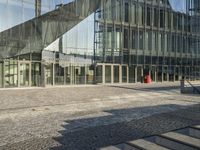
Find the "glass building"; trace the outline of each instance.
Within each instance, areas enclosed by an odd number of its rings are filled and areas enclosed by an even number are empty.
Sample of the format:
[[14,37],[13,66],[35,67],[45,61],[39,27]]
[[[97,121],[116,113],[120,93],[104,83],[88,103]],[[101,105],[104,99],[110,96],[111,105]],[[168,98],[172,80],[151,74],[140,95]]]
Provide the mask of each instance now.
[[47,86],[58,85],[91,84],[96,83],[104,84],[109,83],[130,83],[143,82],[145,76],[150,73],[152,81],[157,82],[173,82],[181,79],[198,80],[200,76],[200,4],[199,0],[94,0],[0,0],[0,88],[13,87]]

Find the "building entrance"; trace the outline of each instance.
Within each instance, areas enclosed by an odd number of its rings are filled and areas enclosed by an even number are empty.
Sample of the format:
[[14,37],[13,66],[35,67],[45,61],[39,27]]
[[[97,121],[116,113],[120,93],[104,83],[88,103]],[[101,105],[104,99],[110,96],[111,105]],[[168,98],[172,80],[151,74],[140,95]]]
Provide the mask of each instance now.
[[40,86],[41,78],[40,74],[41,76],[41,66],[39,62],[32,62],[31,67],[31,76],[32,84],[30,85],[35,86]]
[[163,75],[163,79],[161,80],[165,81],[168,81],[169,80],[168,71],[168,67],[167,66],[163,66],[163,71],[162,69]]
[[26,86],[24,87],[30,86],[30,63],[26,63],[22,62],[24,63],[20,63],[20,86]]
[[47,66],[46,64],[45,77],[46,81],[46,85],[53,85],[53,64],[48,64]]
[[152,82],[156,82],[156,66],[152,66],[151,71],[151,78]]
[[137,66],[137,82],[143,82],[144,79],[143,74],[143,70],[142,66]]
[[113,75],[114,83],[119,83],[120,81],[120,74],[119,65],[114,65],[113,68]]

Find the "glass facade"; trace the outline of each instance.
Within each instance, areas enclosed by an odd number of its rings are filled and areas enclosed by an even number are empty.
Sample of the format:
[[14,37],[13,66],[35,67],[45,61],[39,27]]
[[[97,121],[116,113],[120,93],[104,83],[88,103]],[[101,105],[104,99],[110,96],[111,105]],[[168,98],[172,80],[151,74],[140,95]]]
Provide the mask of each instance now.
[[57,85],[80,84],[89,84],[93,83],[93,79],[94,73],[91,68],[93,55],[94,39],[94,12],[99,8],[100,0],[2,0],[0,3],[0,87],[21,87],[36,86]]
[[99,83],[128,83],[143,82],[145,75],[150,74],[153,82],[177,81],[183,78],[197,81],[200,77],[200,14],[199,10],[200,4],[198,0],[158,0],[0,0],[0,87],[24,87],[37,86],[60,85],[86,84]]
[[[200,76],[200,50],[199,17],[200,13],[199,12],[200,4],[198,0],[185,0],[181,1],[177,0],[123,0],[119,1],[113,0],[102,1],[102,2],[100,11],[96,12],[96,28],[97,32],[95,32],[97,61],[101,66],[103,61],[106,65],[110,64],[112,66],[116,64],[127,65],[128,75],[128,82],[132,83],[137,82],[143,82],[144,77],[148,74],[151,74],[152,81],[156,82],[173,81],[177,81],[183,78],[193,80],[198,80]],[[110,43],[117,43],[119,46],[118,52],[113,45],[112,48],[109,47]],[[118,41],[116,39],[116,34],[120,37]],[[118,12],[120,12],[119,17],[116,18]],[[115,83],[115,75],[112,82]],[[109,13],[109,18],[107,17]]]

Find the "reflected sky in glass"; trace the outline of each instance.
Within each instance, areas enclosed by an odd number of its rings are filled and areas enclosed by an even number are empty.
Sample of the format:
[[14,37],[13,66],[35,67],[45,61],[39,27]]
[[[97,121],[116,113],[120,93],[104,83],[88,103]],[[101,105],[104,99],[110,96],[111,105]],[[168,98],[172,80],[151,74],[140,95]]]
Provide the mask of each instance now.
[[[0,32],[13,27],[17,25],[27,21],[35,17],[35,0],[0,0]],[[46,13],[55,9],[56,7],[56,5],[62,4],[66,4],[71,2],[75,0],[41,0],[42,4],[41,9],[42,14]]]
[[[63,35],[63,53],[68,54],[78,54],[85,55],[83,54],[91,55],[93,54],[94,32],[94,13],[93,13],[69,31]],[[57,39],[56,41],[51,44],[45,48],[45,50],[54,51],[58,51],[59,47],[58,48],[59,42]]]
[[[21,23],[31,19],[35,17],[35,3],[34,5],[35,0],[20,0],[16,1],[12,0],[0,0],[0,32]],[[74,50],[81,49],[87,49],[87,50],[92,52],[93,47],[94,31],[94,21],[93,14],[86,19],[63,36],[63,47],[65,52],[68,53],[73,53]],[[57,5],[62,4],[66,4],[75,0],[42,0],[42,14],[43,14],[55,9]],[[186,0],[169,0],[173,10],[180,12],[186,12]],[[58,49],[58,41],[57,41],[47,47],[53,50]]]
[[186,0],[169,0],[170,3],[172,8],[174,11],[183,12],[185,13],[186,11]]

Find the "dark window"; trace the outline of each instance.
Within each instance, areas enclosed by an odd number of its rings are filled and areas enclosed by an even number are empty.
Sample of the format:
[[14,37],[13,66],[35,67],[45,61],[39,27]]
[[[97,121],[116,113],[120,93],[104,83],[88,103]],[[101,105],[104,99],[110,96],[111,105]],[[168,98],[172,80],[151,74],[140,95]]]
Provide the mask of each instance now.
[[125,19],[124,17],[125,21],[125,22],[129,22],[129,4],[127,3],[125,3]]
[[177,51],[180,52],[181,52],[182,48],[182,43],[183,45],[182,40],[182,38],[179,34],[177,44]]
[[187,41],[186,37],[183,37],[183,53],[186,53],[187,47]]
[[147,48],[148,46],[148,50],[152,50],[152,35],[150,31],[148,31],[147,34],[147,43],[148,41],[147,46],[148,44]]
[[176,36],[174,35],[172,35],[172,52],[175,52],[176,50]]
[[149,7],[147,7],[147,21],[146,22],[147,26],[151,26],[151,8]]
[[129,57],[128,53],[124,52],[123,55],[123,62],[124,64],[128,64],[129,62]]
[[178,14],[178,30],[182,30],[182,24],[183,26],[182,19],[182,15],[180,14]]
[[172,20],[171,19],[171,12],[168,12],[168,28],[171,29],[171,24]]
[[171,51],[171,39],[172,41],[171,36],[170,34],[167,34],[167,51]]
[[165,49],[165,34],[163,32],[161,35],[161,51],[164,51]]
[[142,50],[144,49],[144,45],[143,40],[144,39],[143,35],[143,31],[139,31],[139,49]]
[[183,21],[184,25],[183,23],[184,27],[184,31],[187,31],[187,16],[184,16],[183,20],[184,19]]
[[124,48],[128,49],[128,42],[129,44],[128,39],[128,29],[124,29]]
[[134,4],[130,5],[132,6],[131,9],[131,20],[133,24],[136,24],[136,5]]
[[137,32],[134,30],[132,30],[132,49],[136,49],[137,47]]
[[144,23],[144,7],[139,5],[138,10],[138,21],[139,25],[143,25]]
[[164,23],[165,25],[164,20],[165,20],[164,17],[164,11],[162,10],[160,10],[160,28],[164,28]]
[[158,41],[159,43],[158,37],[158,33],[155,33],[155,49],[153,50],[157,51],[158,49]]
[[107,27],[107,48],[111,49],[112,47],[112,36],[113,28],[111,27]]
[[177,27],[177,16],[175,12],[173,15],[173,27],[176,31]]
[[154,8],[154,26],[157,27],[158,27],[158,15],[159,17],[158,9]]

